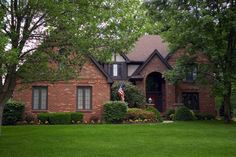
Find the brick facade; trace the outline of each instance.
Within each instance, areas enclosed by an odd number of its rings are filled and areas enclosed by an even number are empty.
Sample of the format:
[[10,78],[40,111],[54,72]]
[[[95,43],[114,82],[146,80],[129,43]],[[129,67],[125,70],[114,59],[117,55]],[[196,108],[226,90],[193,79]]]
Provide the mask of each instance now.
[[[24,85],[18,85],[14,93],[13,98],[16,100],[23,101],[25,104],[27,114],[28,113],[51,112],[74,112],[78,111],[77,108],[77,86],[88,86],[92,87],[92,110],[79,110],[84,113],[84,120],[89,121],[92,116],[97,116],[95,117],[101,118],[102,113],[103,105],[106,101],[110,100],[110,85],[107,80],[103,73],[99,71],[97,67],[89,60],[83,67],[81,71],[80,76],[81,76],[79,80],[67,81],[62,81],[51,84],[44,82],[37,82],[32,84]],[[48,86],[48,110],[32,110],[32,86]]]
[[[129,55],[125,56],[125,55],[118,56],[119,60],[114,59],[114,64],[118,63],[124,65],[120,70],[121,70],[122,77],[113,77],[107,68],[108,65],[104,64],[103,67],[94,59],[90,58],[83,67],[80,74],[80,78],[78,80],[62,81],[51,84],[44,82],[37,82],[32,84],[24,85],[18,84],[13,97],[15,99],[25,102],[26,106],[26,112],[30,113],[49,112],[77,112],[77,87],[82,86],[91,87],[92,91],[92,110],[79,110],[85,114],[84,120],[88,122],[93,115],[101,119],[103,109],[103,105],[105,102],[110,100],[111,84],[114,81],[131,81],[142,91],[144,95],[156,97],[151,92],[146,89],[149,76],[153,74],[158,75],[158,80],[156,81],[161,88],[161,91],[156,91],[159,95],[155,99],[156,103],[158,99],[161,103],[161,111],[164,112],[169,108],[173,108],[182,102],[183,93],[197,93],[199,105],[199,111],[215,114],[215,105],[214,98],[208,86],[203,86],[188,82],[183,82],[177,86],[173,85],[164,79],[163,74],[174,67],[177,59],[187,52],[183,50],[179,50],[173,54],[169,55],[167,51],[163,52],[156,50],[150,52],[149,48],[142,44],[142,41],[138,49]],[[48,110],[32,110],[32,86],[47,86],[48,92]],[[158,38],[151,36],[153,47],[155,47],[155,43],[163,44],[160,49],[161,50],[167,46]],[[197,61],[203,63],[207,62],[206,56],[205,58],[200,52],[197,57]],[[145,37],[145,43],[148,44],[149,37]],[[148,58],[143,58],[144,51],[146,57],[149,56]],[[113,67],[113,70],[118,69]],[[110,67],[113,64],[109,64]],[[157,82],[161,80],[161,83]],[[130,68],[132,72],[129,71]]]
[[[199,102],[199,111],[202,112],[208,113],[215,114],[215,104],[214,97],[211,92],[210,88],[206,86],[198,85],[193,82],[184,82],[178,85],[174,85],[170,83],[165,80],[163,84],[162,85],[162,93],[163,105],[162,103],[163,112],[170,108],[174,108],[182,102],[182,93],[196,93],[198,94]],[[143,79],[135,82],[136,86],[146,95],[146,80],[148,75],[154,72],[159,73],[163,76],[164,72],[168,71],[169,69],[163,61],[163,58],[158,57],[158,53],[151,58],[149,58],[150,60],[136,75],[141,75]],[[172,55],[166,60],[164,60],[169,62],[167,63],[173,67],[174,67],[175,64],[177,59],[182,56],[185,52],[181,50]],[[207,62],[203,55],[198,58],[198,62]]]
[[[202,112],[207,113],[216,114],[215,107],[215,102],[214,97],[211,90],[210,91],[210,87],[206,85],[200,85],[193,82],[182,82],[182,83],[176,86],[175,95],[175,101],[176,103],[180,103],[181,101],[181,96],[183,92],[194,93],[198,93],[199,97],[199,111]],[[178,51],[168,57],[168,63],[173,67],[174,67],[177,59],[183,55],[186,54],[186,51],[182,50],[178,50]],[[197,62],[200,63],[206,63],[208,62],[206,57],[201,53],[199,53],[197,57]]]

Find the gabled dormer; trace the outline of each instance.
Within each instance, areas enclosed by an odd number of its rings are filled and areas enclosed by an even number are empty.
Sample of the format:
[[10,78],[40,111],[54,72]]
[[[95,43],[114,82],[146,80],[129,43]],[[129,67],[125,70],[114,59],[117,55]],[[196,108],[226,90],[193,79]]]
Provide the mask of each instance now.
[[110,77],[114,80],[126,80],[128,75],[127,67],[127,63],[129,62],[128,58],[123,54],[115,53],[113,53],[111,60],[109,63],[103,65],[104,69]]

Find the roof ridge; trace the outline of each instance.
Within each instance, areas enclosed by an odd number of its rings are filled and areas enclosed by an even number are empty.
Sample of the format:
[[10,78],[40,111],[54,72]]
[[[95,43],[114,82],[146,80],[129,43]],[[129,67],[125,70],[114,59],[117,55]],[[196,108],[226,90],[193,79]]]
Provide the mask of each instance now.
[[132,76],[134,76],[140,73],[143,69],[151,60],[156,54],[158,57],[162,62],[163,63],[165,64],[168,69],[172,69],[171,65],[166,61],[157,49],[155,49],[151,54],[141,66],[134,72]]

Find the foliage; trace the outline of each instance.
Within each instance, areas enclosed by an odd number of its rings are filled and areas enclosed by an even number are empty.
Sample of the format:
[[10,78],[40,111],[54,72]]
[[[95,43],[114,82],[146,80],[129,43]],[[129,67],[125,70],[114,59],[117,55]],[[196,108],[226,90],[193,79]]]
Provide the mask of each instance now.
[[[137,87],[133,85],[129,82],[125,82],[125,90],[124,88],[125,96],[125,100],[128,104],[129,107],[142,107],[145,103],[145,97],[142,93]],[[120,86],[120,84],[119,82],[115,82],[112,86],[111,91],[112,91],[111,95],[111,99],[114,101],[116,101],[120,100],[120,98],[118,94],[118,90]]]
[[194,112],[194,114],[197,120],[214,120],[215,118],[216,117],[212,114],[208,113]]
[[78,123],[82,123],[83,121],[83,113],[77,112],[59,112],[57,113],[39,113],[37,116],[38,120],[40,120],[40,123],[45,124],[65,124]]
[[99,123],[100,122],[100,118],[97,116],[91,116],[90,119],[90,123]]
[[105,122],[110,123],[121,123],[124,119],[125,115],[127,111],[127,104],[125,102],[117,101],[111,101],[104,104],[104,118]]
[[36,119],[35,115],[27,113],[27,115],[26,113],[24,119],[28,124],[33,123],[34,123]]
[[50,113],[49,116],[49,123],[52,124],[71,124],[71,113],[63,113],[65,112],[61,113],[63,112],[59,113],[60,112],[56,113]]
[[37,114],[37,117],[40,122],[41,123],[46,124],[46,122],[49,122],[49,117],[50,113],[41,113]]
[[[14,1],[0,3],[0,25],[3,30],[1,33],[0,50],[1,56],[0,60],[3,66],[1,66],[0,77],[7,72],[8,65],[18,65],[20,76],[28,81],[37,79],[35,76],[41,75],[38,79],[45,80],[56,79],[56,76],[60,76],[69,75],[69,73],[65,74],[69,68],[70,73],[76,64],[83,63],[83,56],[90,53],[98,59],[103,61],[110,58],[114,50],[118,52],[122,51],[127,52],[134,41],[142,34],[146,31],[147,18],[145,18],[145,10],[142,6],[140,1],[136,0],[132,1],[127,0],[123,1],[113,0],[100,0],[74,1],[66,0],[57,2],[49,0],[45,0],[41,2],[34,0],[28,1],[20,0],[14,4]],[[58,69],[48,69],[47,64],[48,60],[62,63],[66,67],[59,72]],[[51,53],[49,48],[55,47],[64,48],[64,55]],[[5,47],[9,40],[11,47],[5,52]],[[17,23],[10,21],[12,20],[18,21]],[[33,70],[32,66],[39,70]],[[38,67],[44,68],[41,71]],[[28,73],[33,74],[32,78]],[[139,7],[139,12],[135,11]],[[38,53],[33,53],[36,49]],[[27,62],[20,62],[24,60]]]
[[71,113],[71,119],[72,123],[80,123],[78,122],[82,123],[83,121],[83,113],[79,112],[74,112],[76,113]]
[[146,108],[146,111],[150,111],[156,114],[157,120],[160,122],[164,121],[163,120],[160,113],[155,107],[151,106],[150,106]]
[[[154,0],[152,1],[146,1],[146,5],[149,10],[149,15],[152,17],[156,27],[156,33],[160,34],[169,44],[169,48],[174,53],[179,51],[175,50],[185,50],[187,56],[196,57],[194,63],[198,63],[198,77],[200,82],[207,83],[212,86],[212,88],[215,94],[223,98],[223,103],[225,107],[224,115],[226,121],[231,121],[231,110],[230,101],[233,87],[233,83],[236,79],[235,75],[236,71],[236,49],[236,5],[235,1],[229,1],[225,0],[217,1],[195,1],[189,0],[183,1],[173,0]],[[181,62],[181,60],[173,70],[166,74],[166,78],[173,82],[175,82],[182,79],[186,66],[186,62]],[[199,59],[198,55],[205,56],[205,61]]]
[[17,123],[15,122],[22,120],[23,118],[24,108],[25,108],[23,103],[14,101],[10,101],[6,104],[5,105],[3,113],[3,124],[6,125],[13,125]]
[[175,115],[175,120],[180,121],[189,121],[194,120],[194,116],[192,112],[186,107],[181,107],[177,108]]
[[149,111],[137,108],[129,108],[126,114],[126,121],[134,123],[132,122],[155,122],[159,119],[157,119],[157,114],[152,111],[154,110],[150,111]]
[[175,109],[173,108],[168,109],[165,113],[165,117],[170,120],[173,120],[173,116],[175,113]]

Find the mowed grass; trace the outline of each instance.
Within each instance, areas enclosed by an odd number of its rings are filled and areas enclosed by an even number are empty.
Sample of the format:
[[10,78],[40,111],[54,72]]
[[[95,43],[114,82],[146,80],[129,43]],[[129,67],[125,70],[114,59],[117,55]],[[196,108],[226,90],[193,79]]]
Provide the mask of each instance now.
[[201,122],[195,122],[177,122],[169,124],[152,124],[130,125],[62,125],[18,126],[7,126],[2,127],[2,136],[0,136],[0,157],[236,157],[236,124],[225,124],[222,122],[209,121]]

